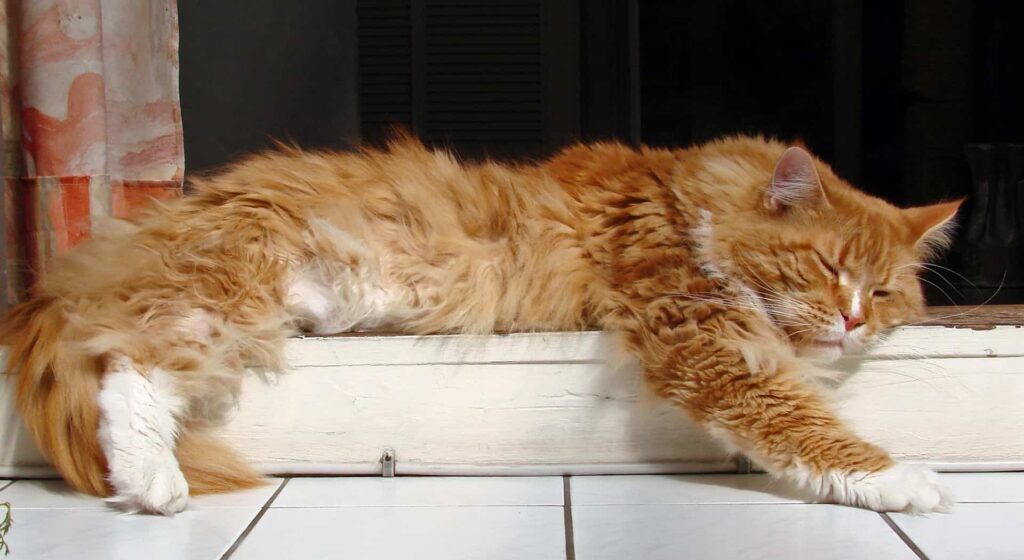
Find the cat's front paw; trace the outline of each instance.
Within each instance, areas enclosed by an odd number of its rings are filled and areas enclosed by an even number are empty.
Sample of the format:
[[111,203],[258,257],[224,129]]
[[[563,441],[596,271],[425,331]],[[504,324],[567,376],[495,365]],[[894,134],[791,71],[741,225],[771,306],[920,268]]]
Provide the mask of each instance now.
[[900,463],[881,471],[869,473],[857,472],[832,475],[830,499],[839,503],[865,508],[880,512],[896,512],[917,513],[948,512],[954,502],[951,493],[940,484],[936,472],[924,467]]
[[[176,461],[171,456],[168,460],[156,461],[135,471],[130,477],[122,477],[121,484],[114,483],[116,494],[108,500],[112,505],[124,511],[134,513],[140,512],[164,515],[172,515],[182,511],[187,507],[189,496],[189,488],[187,482]],[[129,479],[125,485],[124,478]]]

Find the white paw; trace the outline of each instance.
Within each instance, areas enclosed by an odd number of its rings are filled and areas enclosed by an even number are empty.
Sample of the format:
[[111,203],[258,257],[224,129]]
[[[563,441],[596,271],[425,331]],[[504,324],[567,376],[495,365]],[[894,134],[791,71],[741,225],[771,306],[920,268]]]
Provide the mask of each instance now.
[[954,503],[951,493],[939,484],[938,475],[928,468],[901,463],[882,471],[871,473],[859,473],[835,474],[830,475],[831,494],[829,498],[839,503],[867,508],[879,512],[898,512],[917,513],[948,512]]
[[114,481],[116,495],[109,500],[114,506],[124,511],[133,513],[140,512],[168,515],[172,515],[184,510],[188,504],[189,490],[187,483],[175,460],[171,456],[170,460],[156,461],[131,473],[126,477],[122,476],[122,482]]

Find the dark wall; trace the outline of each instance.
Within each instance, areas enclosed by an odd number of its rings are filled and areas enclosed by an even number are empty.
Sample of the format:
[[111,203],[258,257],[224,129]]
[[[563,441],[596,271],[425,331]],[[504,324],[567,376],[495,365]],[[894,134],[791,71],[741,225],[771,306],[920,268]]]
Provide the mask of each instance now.
[[355,0],[304,0],[295,3],[272,0],[250,0],[243,2],[178,1],[180,29],[180,82],[187,172],[195,172],[226,163],[241,154],[268,147],[274,138],[311,147],[340,147],[359,139],[359,116],[357,103]]
[[575,0],[362,0],[357,5],[359,36],[359,82],[364,139],[375,142],[390,135],[395,124],[410,130],[426,142],[451,147],[464,156],[539,156],[578,138],[580,127],[580,3]]
[[642,139],[651,144],[675,144],[701,141],[721,134],[760,132],[784,138],[802,138],[842,174],[867,190],[899,203],[912,204],[969,194],[971,187],[963,146],[972,142],[1024,142],[1024,37],[1016,25],[1024,19],[1024,3],[1004,1],[936,0],[927,2],[864,0],[761,2],[754,0],[650,0],[639,2],[640,72]]
[[802,137],[813,149],[827,158],[833,156],[833,115],[831,13],[830,2],[761,2],[754,0],[697,1],[659,0],[640,3],[640,66],[642,137],[646,143],[669,145],[707,140],[724,134],[761,133],[788,139]]
[[962,145],[972,141],[1020,141],[1024,120],[1021,56],[1024,35],[1015,31],[1024,3],[971,1],[809,0],[791,2],[664,0],[477,0],[305,0],[301,4],[256,0],[245,4],[184,0],[179,3],[181,26],[181,89],[188,170],[205,169],[280,138],[314,146],[341,146],[399,123],[444,143],[490,146],[497,155],[518,144],[531,154],[546,153],[571,140],[612,137],[661,145],[682,145],[733,132],[763,133],[787,139],[799,137],[861,187],[899,202],[917,202],[969,191]]

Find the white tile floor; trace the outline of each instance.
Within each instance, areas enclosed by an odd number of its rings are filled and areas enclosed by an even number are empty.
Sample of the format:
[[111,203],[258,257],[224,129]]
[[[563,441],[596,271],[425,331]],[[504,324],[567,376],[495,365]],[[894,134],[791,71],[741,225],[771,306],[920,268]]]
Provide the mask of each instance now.
[[266,487],[241,494],[196,498],[187,511],[173,518],[119,514],[106,508],[101,500],[71,494],[62,483],[53,481],[0,481],[0,502],[12,502],[14,524],[7,537],[13,559],[219,559],[393,558],[540,559],[720,558],[969,559],[1024,558],[1024,473],[944,474],[960,502],[952,514],[923,517],[878,514],[839,506],[802,504],[794,496],[776,495],[777,487],[762,475],[722,475],[495,478],[298,478],[275,481]]

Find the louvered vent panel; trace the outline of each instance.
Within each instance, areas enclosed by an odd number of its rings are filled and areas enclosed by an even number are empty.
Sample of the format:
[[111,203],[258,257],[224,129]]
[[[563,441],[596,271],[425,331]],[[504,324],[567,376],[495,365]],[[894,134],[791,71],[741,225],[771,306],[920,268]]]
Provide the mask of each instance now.
[[529,151],[540,147],[543,141],[541,57],[541,6],[539,0],[427,0],[425,4],[425,100],[424,133],[428,138],[461,146],[477,144],[516,146],[513,151]]
[[378,138],[394,125],[412,126],[412,80],[411,75],[412,53],[410,11],[410,0],[364,0],[357,3],[359,55],[359,85],[361,124],[364,137]]

